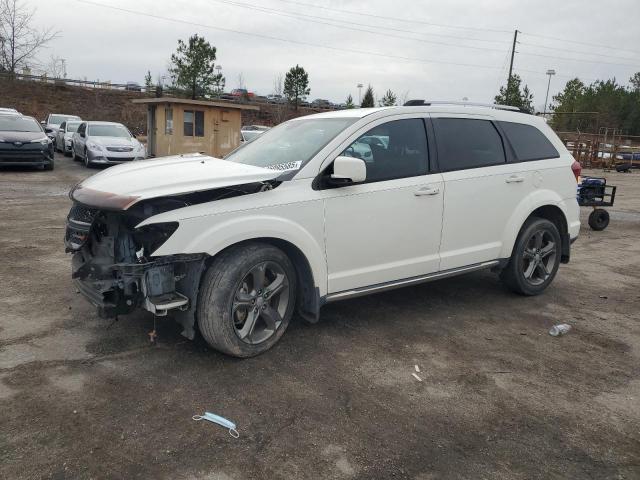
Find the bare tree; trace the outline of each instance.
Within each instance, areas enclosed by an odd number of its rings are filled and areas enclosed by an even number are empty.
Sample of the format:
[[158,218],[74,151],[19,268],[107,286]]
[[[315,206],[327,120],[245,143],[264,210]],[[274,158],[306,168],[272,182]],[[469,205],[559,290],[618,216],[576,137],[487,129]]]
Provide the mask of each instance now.
[[406,90],[400,94],[399,99],[399,105],[404,105],[409,99],[409,94],[410,94],[409,90]]
[[30,9],[19,0],[0,0],[0,70],[14,73],[20,68],[26,65],[37,53],[41,49],[57,36],[59,33],[49,28],[42,30],[35,27],[33,20],[36,10]]
[[66,60],[60,57],[52,55],[46,67],[46,74],[53,78],[66,78]]
[[287,105],[283,95],[283,78],[282,74],[278,74],[274,77],[273,88],[273,94],[275,97],[275,103],[273,109],[273,120],[274,124],[279,124],[286,120],[287,114]]

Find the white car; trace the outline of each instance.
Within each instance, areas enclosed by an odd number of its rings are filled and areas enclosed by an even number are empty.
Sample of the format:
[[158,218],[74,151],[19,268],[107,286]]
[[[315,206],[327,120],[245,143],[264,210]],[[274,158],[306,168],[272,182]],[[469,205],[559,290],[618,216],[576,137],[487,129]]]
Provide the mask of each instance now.
[[[66,249],[73,253],[73,276],[80,291],[107,317],[143,308],[157,315],[172,314],[184,328],[183,334],[192,339],[197,327],[211,346],[232,356],[249,357],[265,351],[280,339],[295,312],[310,322],[316,322],[325,303],[483,269],[495,269],[509,288],[523,295],[538,295],[550,285],[561,262],[569,262],[570,244],[577,238],[580,226],[576,189],[579,166],[543,119],[502,108],[435,103],[418,106],[342,110],[297,118],[276,126],[222,160],[194,153],[117,166],[86,179],[72,190],[73,206],[67,218]],[[364,143],[371,148],[371,157],[364,161],[354,146]]]
[[56,136],[58,132],[59,128],[62,123],[70,120],[73,121],[81,121],[81,118],[79,116],[64,114],[57,114],[49,114],[45,120],[41,122],[46,133],[48,137],[52,139],[55,143]]
[[97,165],[111,165],[138,160],[142,160],[146,158],[145,148],[125,126],[119,123],[94,121],[86,121],[81,123],[73,134],[71,145],[71,152],[75,161],[84,161],[86,167]]
[[55,146],[55,150],[63,153],[69,157],[72,153],[72,141],[73,135],[77,130],[81,123],[81,121],[68,120],[70,121],[63,121],[60,125],[55,136],[54,144]]
[[0,107],[0,115],[13,115],[20,114],[17,109],[13,108],[5,107]]

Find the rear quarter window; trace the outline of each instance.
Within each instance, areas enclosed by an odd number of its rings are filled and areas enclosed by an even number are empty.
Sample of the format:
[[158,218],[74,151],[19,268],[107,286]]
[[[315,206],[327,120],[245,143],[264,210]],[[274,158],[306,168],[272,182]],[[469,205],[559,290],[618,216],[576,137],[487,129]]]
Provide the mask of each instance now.
[[545,135],[537,128],[531,125],[501,121],[499,123],[514,151],[516,157],[516,161],[529,161],[553,158],[557,158],[560,156],[558,152]]

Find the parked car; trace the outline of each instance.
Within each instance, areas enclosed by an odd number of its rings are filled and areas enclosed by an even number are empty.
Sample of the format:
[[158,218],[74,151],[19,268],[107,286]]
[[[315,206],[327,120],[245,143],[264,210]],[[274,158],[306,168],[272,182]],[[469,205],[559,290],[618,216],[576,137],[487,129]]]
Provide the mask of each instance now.
[[63,114],[49,114],[45,120],[41,122],[44,128],[46,134],[55,142],[56,135],[60,125],[65,121],[71,120],[80,121],[82,120],[79,116]]
[[127,82],[125,88],[128,91],[132,91],[141,92],[142,90],[141,85],[136,82],[135,82],[129,81],[131,82]]
[[[107,317],[143,308],[159,316],[171,312],[184,328],[183,335],[193,339],[196,326],[210,346],[230,355],[247,358],[271,348],[285,332],[295,310],[309,322],[317,322],[322,304],[483,269],[494,269],[509,288],[523,295],[539,295],[551,284],[561,263],[569,262],[571,243],[577,238],[580,226],[576,189],[580,167],[543,119],[498,107],[471,106],[467,103],[343,110],[301,117],[282,123],[220,160],[198,154],[167,157],[137,165],[121,165],[83,181],[70,194],[74,203],[68,216],[66,247],[73,255],[73,277],[79,290]],[[373,157],[366,163],[353,146],[368,138]]]
[[125,126],[119,123],[90,121],[81,123],[72,137],[72,153],[74,160],[83,161],[87,167],[95,165],[110,165],[137,160],[143,160],[146,156],[145,148]]
[[254,93],[242,88],[236,88],[231,91],[231,96],[234,98],[246,98],[250,99],[250,98],[254,97]]
[[281,95],[277,94],[271,94],[266,97],[268,102],[270,103],[277,104],[286,103],[287,99]]
[[0,115],[11,114],[9,115],[20,114],[15,108],[1,107],[0,108]]
[[316,108],[332,108],[332,104],[329,100],[323,99],[316,99],[311,103],[311,107]]
[[55,150],[65,154],[66,156],[70,156],[72,153],[72,139],[73,135],[77,130],[82,121],[70,120],[61,123],[56,134],[54,142]]
[[265,132],[269,130],[269,127],[263,126],[259,126],[252,125],[248,126],[241,127],[241,141],[242,143],[250,141],[254,139]]
[[0,165],[37,166],[49,170],[54,170],[54,155],[52,142],[45,133],[42,127],[34,118],[17,114],[11,115],[0,115]]

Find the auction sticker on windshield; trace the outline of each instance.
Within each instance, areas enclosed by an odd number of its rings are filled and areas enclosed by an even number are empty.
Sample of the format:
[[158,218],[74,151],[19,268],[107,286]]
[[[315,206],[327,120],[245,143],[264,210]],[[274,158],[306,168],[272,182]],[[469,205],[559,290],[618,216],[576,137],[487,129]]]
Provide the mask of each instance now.
[[289,162],[267,166],[266,168],[283,171],[289,171],[296,170],[300,169],[302,162],[303,161],[296,161],[292,162]]

